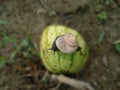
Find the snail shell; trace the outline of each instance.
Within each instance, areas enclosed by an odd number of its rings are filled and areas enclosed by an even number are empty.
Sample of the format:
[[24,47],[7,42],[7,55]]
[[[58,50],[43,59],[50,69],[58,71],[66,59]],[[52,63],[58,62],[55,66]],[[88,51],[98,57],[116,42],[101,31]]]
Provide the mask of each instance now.
[[77,37],[71,33],[67,33],[67,34],[61,36],[57,38],[55,43],[58,49],[62,52],[67,54],[75,52],[78,48],[79,45],[78,44]]

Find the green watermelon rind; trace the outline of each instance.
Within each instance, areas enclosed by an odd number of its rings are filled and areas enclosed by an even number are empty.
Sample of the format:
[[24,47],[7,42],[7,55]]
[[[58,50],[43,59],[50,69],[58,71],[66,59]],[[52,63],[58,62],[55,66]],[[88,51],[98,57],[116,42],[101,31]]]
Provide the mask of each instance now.
[[[54,73],[75,73],[80,71],[84,66],[87,61],[88,55],[88,47],[86,45],[84,40],[80,34],[75,30],[64,26],[58,25],[54,25],[47,27],[43,32],[42,37],[41,35],[40,48],[40,55],[43,62],[43,63],[48,70]],[[54,51],[48,49],[51,48],[52,44],[57,36],[62,35],[68,33],[72,33],[77,36],[79,43],[79,44],[82,49],[83,55],[78,51],[74,52],[76,53],[69,54],[65,54],[59,51],[54,52]]]

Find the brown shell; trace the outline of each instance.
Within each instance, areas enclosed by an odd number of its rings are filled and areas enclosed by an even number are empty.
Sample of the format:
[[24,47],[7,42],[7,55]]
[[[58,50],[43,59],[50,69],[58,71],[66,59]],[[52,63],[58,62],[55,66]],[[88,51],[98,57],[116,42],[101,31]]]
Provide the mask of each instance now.
[[72,53],[76,51],[78,47],[78,42],[76,36],[71,33],[68,33],[64,35],[59,37],[56,41],[56,45],[59,50],[64,53]]

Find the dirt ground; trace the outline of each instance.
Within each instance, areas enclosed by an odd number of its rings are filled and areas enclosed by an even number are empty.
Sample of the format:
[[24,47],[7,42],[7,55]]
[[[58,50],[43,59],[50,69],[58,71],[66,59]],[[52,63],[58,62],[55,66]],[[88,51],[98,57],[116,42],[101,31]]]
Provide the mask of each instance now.
[[[39,52],[39,43],[42,31],[49,25],[64,25],[75,29],[82,34],[86,41],[90,49],[90,53],[89,57],[88,62],[83,70],[79,73],[70,76],[70,77],[87,82],[97,90],[120,90],[120,53],[117,52],[114,45],[115,41],[120,40],[120,0],[62,0],[60,1],[54,0],[0,0],[0,20],[4,20],[0,26],[0,57],[4,56],[7,61],[4,67],[0,68],[0,90],[48,90],[56,86],[56,82],[54,82],[48,79],[44,82],[42,82],[43,75],[45,74],[46,70],[39,57],[40,56],[34,52]],[[76,90],[76,89],[67,85],[62,84],[58,90]],[[31,39],[27,41],[29,41],[29,45],[25,44],[21,47],[20,46],[21,41],[26,40],[26,38],[29,34],[33,34],[32,35]],[[34,46],[30,52],[30,56],[25,54],[26,51],[30,44]],[[107,15],[103,15],[103,18],[99,16],[101,12],[105,12]],[[17,51],[17,53],[13,56],[13,51]],[[8,41],[9,42],[5,41],[6,36]],[[12,41],[8,39],[12,37]],[[17,49],[19,45],[20,49]],[[11,62],[11,58],[14,59]]]

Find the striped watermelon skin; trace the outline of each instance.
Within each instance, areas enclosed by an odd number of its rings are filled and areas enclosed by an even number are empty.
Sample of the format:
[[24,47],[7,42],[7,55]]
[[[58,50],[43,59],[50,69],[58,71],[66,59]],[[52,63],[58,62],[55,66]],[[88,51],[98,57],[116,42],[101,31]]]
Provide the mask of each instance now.
[[[43,62],[43,63],[48,70],[54,73],[76,73],[80,71],[84,66],[87,61],[88,55],[88,47],[87,47],[85,42],[82,36],[75,30],[64,26],[58,25],[51,25],[53,26],[49,26],[43,31],[40,42],[40,55]],[[61,51],[57,51],[55,52],[51,50],[49,50],[52,46],[53,43],[56,38],[56,37],[67,33],[73,33],[77,38],[79,42],[79,46],[82,48],[82,52],[83,54],[80,53],[80,51],[77,51],[73,53],[69,54],[62,53]]]

